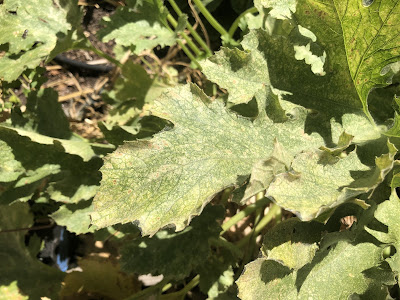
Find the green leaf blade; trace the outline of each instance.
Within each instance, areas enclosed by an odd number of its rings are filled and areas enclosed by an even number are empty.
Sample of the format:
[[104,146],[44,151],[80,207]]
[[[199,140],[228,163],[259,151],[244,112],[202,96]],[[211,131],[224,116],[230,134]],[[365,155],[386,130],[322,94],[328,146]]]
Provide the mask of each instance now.
[[195,86],[186,86],[171,90],[156,102],[152,114],[170,121],[176,126],[171,130],[161,132],[149,141],[139,141],[127,143],[108,156],[102,169],[103,177],[100,190],[94,201],[95,212],[92,216],[93,224],[103,227],[120,222],[124,223],[138,220],[144,234],[153,234],[159,229],[171,223],[175,224],[177,230],[182,230],[188,223],[193,215],[197,215],[216,193],[236,183],[238,176],[249,174],[254,163],[264,158],[268,158],[273,150],[275,138],[291,153],[296,153],[308,148],[317,147],[324,143],[317,134],[306,135],[303,129],[306,112],[303,108],[287,104],[294,118],[286,123],[278,124],[266,119],[263,123],[253,123],[227,110],[219,100],[212,102]]

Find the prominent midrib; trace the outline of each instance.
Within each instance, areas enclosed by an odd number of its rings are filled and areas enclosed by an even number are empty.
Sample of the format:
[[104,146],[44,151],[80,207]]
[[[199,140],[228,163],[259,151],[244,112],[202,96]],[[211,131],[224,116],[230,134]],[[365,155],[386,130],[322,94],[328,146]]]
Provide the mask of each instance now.
[[[363,63],[365,59],[366,53],[368,53],[372,45],[375,41],[378,36],[379,36],[382,29],[387,22],[387,21],[390,17],[391,16],[394,9],[395,9],[399,2],[397,1],[390,11],[380,27],[377,33],[374,37],[371,42],[366,49],[363,54],[361,58],[361,60],[357,67],[353,82],[355,82],[358,77],[360,70],[361,66]],[[346,57],[347,55],[347,47],[346,49]],[[379,12],[378,10],[377,12]],[[343,31],[343,28],[342,29]]]

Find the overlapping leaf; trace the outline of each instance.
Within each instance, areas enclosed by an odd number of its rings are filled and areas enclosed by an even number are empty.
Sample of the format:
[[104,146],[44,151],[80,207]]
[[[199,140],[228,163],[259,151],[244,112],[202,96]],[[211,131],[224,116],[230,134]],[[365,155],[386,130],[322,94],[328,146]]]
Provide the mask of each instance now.
[[[77,1],[73,1],[74,5],[64,1],[40,0],[27,1],[15,0],[6,0],[0,7],[0,42],[1,50],[6,51],[5,55],[0,55],[0,77],[7,81],[15,80],[25,69],[37,67],[41,61],[46,59],[54,49],[57,43],[57,39],[67,35],[68,31],[72,29],[71,22],[77,23],[68,16],[68,9],[77,9]],[[80,20],[80,14],[75,12],[73,18]]]
[[125,245],[122,250],[122,254],[121,263],[124,270],[140,274],[162,275],[169,280],[179,280],[184,278],[189,275],[192,270],[204,262],[210,254],[209,238],[218,238],[219,234],[222,229],[216,220],[223,218],[223,208],[219,206],[209,206],[204,211],[201,216],[196,217],[193,221],[190,226],[183,231],[178,233],[174,233],[169,230],[164,230],[159,232],[151,238],[146,237],[135,240]]
[[[56,269],[48,266],[42,263],[33,256],[25,245],[25,235],[26,231],[14,231],[0,234],[0,255],[1,261],[0,286],[8,286],[16,283],[21,294],[26,295],[33,299],[39,299],[42,297],[47,297],[53,299],[57,297],[64,274]],[[6,205],[0,205],[0,230],[11,230],[29,227],[33,224],[33,218],[29,211],[29,205],[25,203],[17,203],[10,206]]]
[[333,164],[326,164],[318,163],[321,157],[318,153],[312,152],[305,152],[296,156],[292,164],[290,172],[279,174],[267,190],[267,196],[272,197],[278,204],[286,209],[295,212],[303,220],[310,220],[316,217],[325,210],[337,205],[354,196],[365,191],[360,190],[353,193],[346,189],[354,180],[351,175],[351,171],[365,171],[370,169],[361,164],[355,152]]
[[[356,100],[360,101],[366,114],[370,116],[368,109],[367,98],[372,88],[389,85],[393,73],[386,66],[399,60],[400,48],[399,28],[400,20],[400,7],[397,1],[384,0],[372,1],[368,3],[361,1],[346,2],[333,0],[320,1],[291,1],[287,2],[279,1],[257,1],[258,8],[272,8],[271,12],[274,16],[282,19],[291,18],[298,24],[300,33],[310,31],[308,36],[312,37],[308,44],[315,47],[313,52],[326,52],[326,60],[323,67],[326,74],[323,78],[315,78],[311,82],[303,77],[302,82],[306,83],[303,89],[303,94],[308,93],[313,98],[317,96],[308,87],[313,82],[320,82],[325,91],[319,97],[324,103],[331,102],[341,105],[345,104],[349,107],[357,107]],[[301,71],[299,63],[294,72],[287,72],[291,67],[274,65],[279,74],[275,79],[283,81],[275,87],[290,91],[297,95],[296,84],[301,82],[292,78],[291,83],[296,82],[290,90],[288,74],[295,73],[305,77],[307,72]],[[281,46],[286,57],[290,59],[300,44],[299,40],[292,40],[291,47],[288,38],[269,38],[272,46],[268,52],[272,54],[275,48]],[[319,85],[314,85],[316,93]],[[315,104],[315,100],[310,99],[310,103]],[[273,60],[269,60],[270,64],[274,64]]]
[[93,206],[91,201],[83,201],[77,204],[65,205],[61,206],[58,210],[50,215],[56,223],[61,226],[65,226],[69,232],[72,232],[78,234],[84,234],[89,232],[93,232],[97,230],[96,226],[91,226],[90,213],[94,212],[93,211]]
[[239,298],[244,299],[255,299],[262,298],[262,295],[268,295],[275,299],[347,299],[350,295],[357,294],[361,295],[373,288],[377,288],[376,282],[382,282],[383,277],[376,281],[370,279],[365,275],[366,271],[372,274],[376,274],[378,270],[373,269],[382,261],[382,248],[366,241],[361,243],[350,243],[349,236],[346,232],[330,236],[330,245],[324,243],[322,248],[317,250],[323,225],[303,223],[296,220],[288,220],[275,228],[265,237],[263,250],[266,256],[258,259],[247,265],[245,271],[237,282],[239,289]]
[[175,33],[166,27],[167,21],[166,17],[168,13],[161,0],[152,1],[148,0],[141,1],[133,0],[129,0],[126,7],[120,7],[113,16],[109,19],[104,20],[105,27],[99,33],[100,38],[105,42],[115,38],[116,43],[123,46],[132,46],[135,54],[140,54],[143,50],[155,48],[158,44],[163,47],[173,45],[177,39]]
[[60,293],[61,299],[80,299],[89,297],[89,298],[95,295],[109,299],[113,299],[117,300],[126,298],[140,290],[140,283],[135,276],[126,274],[120,270],[118,262],[113,259],[93,256],[79,261],[79,266],[81,270],[68,273],[65,278],[63,287]]
[[4,134],[8,131],[16,131],[19,135],[29,137],[32,141],[43,144],[61,146],[67,153],[80,155],[86,162],[96,155],[90,144],[80,138],[73,135],[69,128],[69,124],[58,100],[58,95],[53,89],[41,89],[37,92],[32,90],[28,96],[25,113],[22,113],[17,107],[12,113],[10,123],[0,123],[0,129]]
[[388,232],[383,232],[372,229],[367,227],[366,230],[374,236],[380,241],[384,243],[393,245],[396,249],[396,253],[392,256],[387,259],[392,269],[396,274],[400,274],[400,234],[398,217],[397,217],[400,210],[400,200],[397,195],[394,189],[392,193],[389,200],[385,201],[379,205],[375,213],[376,219],[382,223],[388,226]]
[[0,139],[10,147],[15,161],[19,162],[23,169],[17,178],[7,183],[0,183],[1,188],[0,193],[0,203],[10,203],[16,200],[28,201],[36,192],[36,196],[43,197],[46,199],[50,198],[54,200],[69,203],[74,203],[84,200],[88,200],[92,198],[97,190],[100,177],[98,170],[102,164],[100,158],[94,158],[87,162],[85,162],[78,156],[65,153],[63,148],[56,145],[45,145],[36,143],[31,141],[27,138],[16,134],[13,130],[5,129],[0,127]]
[[102,169],[103,177],[100,191],[94,200],[95,212],[92,216],[93,224],[103,227],[118,223],[124,223],[138,220],[144,235],[153,234],[168,224],[175,224],[177,230],[182,230],[190,220],[191,216],[199,214],[204,206],[217,193],[226,187],[235,184],[238,175],[248,175],[254,163],[271,155],[276,139],[291,154],[322,145],[322,139],[316,134],[308,135],[303,132],[304,120],[307,114],[305,109],[285,102],[288,113],[292,118],[284,123],[274,123],[268,119],[256,124],[227,110],[219,100],[212,102],[196,87],[188,85],[176,89],[172,89],[156,102],[152,114],[171,121],[174,125],[173,129],[156,134],[152,140],[127,143],[112,154],[108,156]]

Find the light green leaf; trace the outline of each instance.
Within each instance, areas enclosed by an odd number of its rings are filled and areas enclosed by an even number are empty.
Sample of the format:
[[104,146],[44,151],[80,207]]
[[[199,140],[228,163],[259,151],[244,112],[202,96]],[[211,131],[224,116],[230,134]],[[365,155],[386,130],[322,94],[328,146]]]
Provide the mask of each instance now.
[[219,234],[222,230],[216,220],[223,218],[224,212],[222,206],[208,206],[201,215],[193,219],[191,225],[181,232],[175,233],[170,230],[163,230],[159,232],[151,238],[146,237],[137,239],[124,245],[122,249],[121,265],[123,270],[140,274],[162,275],[169,280],[177,280],[182,279],[190,274],[192,270],[204,262],[210,254],[210,246],[208,241],[212,238],[218,238]]
[[296,0],[255,0],[254,3],[255,7],[260,11],[264,8],[270,8],[272,9],[268,12],[273,18],[280,19],[286,19],[291,18],[292,14],[296,12],[296,8],[297,2]]
[[167,22],[166,17],[168,13],[167,9],[163,5],[163,1],[159,0],[154,1],[150,0],[137,1],[135,0],[129,0],[126,7],[119,7],[115,14],[110,19],[104,19],[104,25],[107,26],[99,31],[99,36],[104,43],[114,38],[117,44],[124,46],[132,46],[135,54],[140,54],[143,50],[152,49],[160,44],[161,47],[170,46],[174,44],[176,40],[176,34],[166,27]]
[[16,300],[28,300],[29,298],[28,296],[24,296],[20,294],[20,292],[18,288],[17,281],[14,281],[10,283],[12,284],[0,286],[0,300],[7,300],[11,299]]
[[241,202],[244,203],[248,199],[253,196],[266,189],[274,179],[277,174],[284,173],[289,169],[290,165],[286,164],[294,159],[290,155],[282,146],[278,141],[275,141],[273,153],[269,159],[261,160],[255,163],[251,171],[251,176],[246,188],[243,196]]
[[[378,265],[382,259],[382,249],[371,243],[362,243],[353,245],[345,241],[339,241],[337,244],[326,249],[318,251],[312,262],[299,269],[291,272],[290,269],[275,261],[264,258],[260,258],[247,265],[245,271],[241,276],[237,282],[239,289],[239,297],[242,299],[262,299],[264,294],[274,299],[347,299],[354,294],[362,294],[372,287],[377,287],[376,281],[370,280],[365,276],[364,272]],[[295,246],[294,249],[301,250]],[[307,253],[309,250],[303,249]]]
[[129,142],[107,157],[102,168],[103,177],[100,189],[94,201],[95,211],[92,215],[93,224],[99,227],[105,227],[113,224],[138,221],[144,235],[153,234],[168,224],[175,224],[177,230],[182,230],[188,223],[193,215],[197,215],[216,193],[235,183],[239,175],[248,175],[256,162],[270,157],[276,140],[292,155],[304,150],[321,146],[324,141],[316,134],[308,135],[303,132],[304,120],[308,112],[302,108],[285,102],[290,119],[284,123],[274,123],[267,118],[255,124],[227,110],[219,100],[212,102],[196,87],[188,85],[170,90],[157,100],[152,111],[153,115],[169,120],[174,124],[174,128],[157,134],[150,141],[141,141]]
[[385,201],[378,205],[378,207],[375,213],[375,218],[379,221],[387,226],[389,232],[384,232],[375,230],[367,227],[365,229],[376,238],[383,243],[388,244],[394,245],[396,249],[396,253],[392,256],[386,259],[388,262],[392,269],[396,274],[400,274],[400,223],[398,217],[399,212],[400,214],[400,200],[397,195],[395,188],[391,195],[389,200]]
[[308,263],[312,261],[317,250],[319,249],[318,244],[321,239],[321,233],[324,229],[322,224],[315,222],[308,223],[299,221],[297,218],[292,218],[277,225],[267,232],[264,238],[262,249],[264,255],[270,260],[277,261],[293,270],[298,270]]
[[267,63],[264,59],[259,61],[253,53],[242,51],[237,48],[230,49],[228,48],[221,48],[221,50],[215,53],[215,55],[201,62],[202,70],[209,80],[215,82],[221,87],[229,91],[228,101],[235,104],[246,103],[250,101],[255,95],[258,90],[265,88],[265,86],[270,86]]
[[368,95],[373,87],[388,86],[394,73],[384,69],[386,66],[399,60],[400,50],[400,31],[399,27],[400,23],[400,7],[397,1],[385,0],[376,0],[369,6],[362,5],[362,1],[354,1],[345,3],[338,0],[334,0],[334,6],[343,31],[344,43],[346,47],[347,59],[351,76],[365,111],[368,109],[367,101]]
[[348,199],[369,189],[351,192],[347,189],[354,180],[351,175],[351,171],[365,171],[370,169],[361,163],[357,156],[356,152],[352,151],[347,157],[339,159],[335,164],[323,164],[320,162],[321,156],[321,152],[305,152],[296,156],[291,166],[292,170],[288,172],[277,175],[274,181],[269,187],[265,196],[272,197],[278,205],[297,214],[300,219],[305,220],[311,220],[327,210],[342,203]]
[[26,110],[23,114],[18,107],[12,111],[11,118],[11,123],[0,123],[0,135],[4,135],[8,131],[16,131],[19,135],[29,137],[32,141],[43,144],[62,146],[67,153],[80,155],[86,162],[96,155],[90,144],[82,139],[73,135],[69,128],[69,123],[58,101],[58,96],[57,92],[51,89],[41,89],[38,91],[30,91],[27,101]]
[[139,114],[144,115],[143,109],[144,105],[153,103],[169,85],[163,83],[157,78],[151,79],[145,70],[141,65],[135,64],[131,61],[129,61],[122,66],[122,76],[117,79],[111,91],[103,93],[104,100],[113,106],[112,107],[106,120],[109,125],[127,125],[131,123],[134,118],[138,118]]
[[58,37],[66,35],[71,28],[71,24],[67,20],[68,11],[62,5],[64,1],[40,0],[25,1],[19,0],[5,0],[0,7],[0,45],[8,45],[8,49],[5,55],[0,58],[0,77],[7,81],[13,81],[27,68],[33,69],[39,65],[41,61],[47,58],[56,46]]
[[67,140],[49,137],[44,135],[39,134],[35,132],[24,130],[26,129],[14,128],[10,127],[0,123],[0,136],[8,132],[12,131],[17,133],[21,136],[28,137],[31,141],[42,144],[47,145],[54,145],[59,147],[67,153],[78,155],[84,159],[84,161],[88,161],[95,156],[95,154],[90,144],[84,141],[80,140]]
[[58,100],[58,94],[55,90],[48,88],[37,91],[29,91],[25,112],[23,114],[18,107],[12,111],[11,118],[12,126],[29,131],[33,131],[46,136],[63,139],[71,139],[72,133],[70,129],[68,120]]
[[3,186],[0,195],[0,203],[10,203],[16,200],[25,201],[30,200],[33,194],[57,201],[68,203],[75,203],[82,200],[88,200],[92,198],[97,190],[100,179],[100,174],[98,171],[101,165],[101,159],[96,157],[87,162],[78,156],[65,153],[61,146],[50,145],[46,145],[35,143],[11,130],[4,129],[0,127],[0,139],[11,147],[16,161],[20,162],[23,167],[23,172],[18,179]]
[[298,297],[298,299],[348,299],[349,296],[356,293],[361,294],[365,292],[369,287],[370,282],[366,280],[366,278],[363,272],[379,264],[382,259],[382,249],[371,243],[362,243],[353,245],[345,241],[339,241],[335,247],[331,250],[327,250],[320,253],[315,257],[315,261],[309,265],[298,271],[296,283],[301,286]]
[[247,103],[255,97],[258,105],[259,117],[262,118],[266,112],[268,116],[277,121],[282,121],[286,119],[278,100],[281,92],[272,87],[269,78],[267,61],[263,55],[252,46],[243,43],[244,49],[253,51],[242,51],[236,48],[233,49],[223,48],[213,56],[206,60],[201,62],[202,70],[209,80],[213,81],[229,92],[228,101],[235,104]]
[[267,260],[264,258],[259,258],[246,265],[244,272],[236,282],[239,289],[238,297],[242,300],[264,299],[267,294],[269,299],[289,299],[287,300],[297,299],[296,275],[290,271],[290,269],[273,260]]
[[[10,182],[16,180],[20,175],[24,173],[24,169],[19,161],[15,160],[15,158],[12,152],[12,148],[8,146],[5,142],[0,140],[0,182]],[[0,186],[0,192],[2,189]]]
[[[21,295],[26,295],[33,299],[40,299],[40,297],[47,297],[51,299],[56,299],[59,291],[64,274],[56,269],[41,263],[36,257],[32,257],[25,245],[25,235],[26,231],[14,231],[16,232],[0,233],[0,263],[2,271],[0,274],[0,286],[9,285],[16,282]],[[33,218],[29,211],[29,205],[25,203],[17,203],[10,206],[6,205],[0,205],[0,231],[30,227],[33,223]]]
[[58,225],[62,226],[66,226],[67,230],[74,233],[79,234],[83,234],[96,231],[97,230],[96,226],[91,226],[90,221],[90,215],[93,211],[93,206],[90,202],[83,201],[77,204],[63,205],[55,212],[51,216]]

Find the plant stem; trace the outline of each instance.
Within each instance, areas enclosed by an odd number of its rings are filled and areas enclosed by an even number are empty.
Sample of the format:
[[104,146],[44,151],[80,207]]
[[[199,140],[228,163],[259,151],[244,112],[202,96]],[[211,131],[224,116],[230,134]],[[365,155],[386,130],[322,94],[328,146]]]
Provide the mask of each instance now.
[[199,70],[201,70],[201,66],[200,65],[196,59],[190,51],[182,42],[183,41],[177,40],[178,45],[180,46],[185,53],[196,66]]
[[222,225],[223,232],[222,230],[221,235],[226,232],[229,228],[236,224],[241,220],[249,215],[259,208],[267,205],[270,201],[270,200],[266,198],[263,198],[258,200],[254,203],[248,206],[244,209],[235,215],[230,219]]
[[249,240],[252,236],[256,237],[259,233],[276,215],[280,214],[281,210],[281,209],[278,205],[274,204],[270,206],[270,208],[269,212],[261,219],[254,229],[252,234],[250,234],[245,237],[238,242],[237,245],[240,248],[247,244]]
[[[182,32],[180,32],[181,36],[185,39],[188,45],[192,50],[195,54],[196,56],[200,56],[202,53],[202,52],[193,42],[186,33]],[[178,24],[178,23],[172,15],[168,14],[167,18],[168,20],[174,28],[176,28]]]
[[231,26],[228,32],[230,38],[233,39],[233,36],[235,32],[238,27],[240,20],[246,15],[250,13],[252,14],[258,12],[257,8],[255,7],[253,7],[248,9],[238,16]]
[[203,4],[201,1],[202,0],[193,0],[199,10],[207,20],[213,28],[219,32],[222,38],[224,38],[228,41],[230,39],[228,33],[222,26],[211,14]]
[[[192,25],[187,22],[187,27],[189,31],[193,37],[205,51],[207,55],[207,57],[212,55],[212,52],[205,42],[196,31],[193,27]],[[168,0],[170,4],[178,16],[184,15],[183,14],[178,5],[176,4],[175,0]]]
[[169,283],[167,284],[163,287],[161,291],[162,293],[165,292],[173,286],[171,285],[173,284]]
[[91,45],[86,49],[89,50],[90,50],[97,54],[97,55],[106,59],[118,67],[122,68],[122,64],[117,60],[100,50],[96,48],[92,45]]
[[140,298],[144,296],[157,290],[162,288],[163,285],[164,287],[166,281],[164,280],[162,280],[162,281],[154,285],[140,291],[131,296],[124,299],[125,300],[135,300]]
[[176,292],[163,295],[161,295],[160,299],[166,298],[170,299],[174,299],[180,297],[178,296],[183,296],[187,294],[188,292],[199,284],[200,279],[200,275],[196,275],[184,288]]

